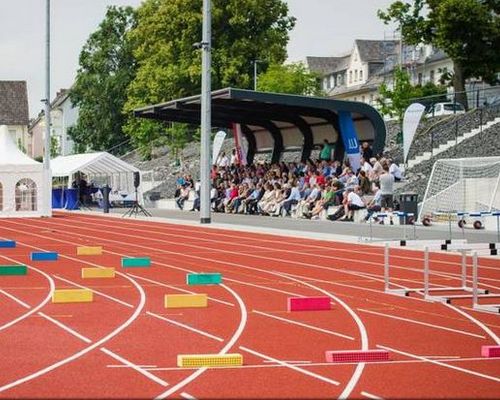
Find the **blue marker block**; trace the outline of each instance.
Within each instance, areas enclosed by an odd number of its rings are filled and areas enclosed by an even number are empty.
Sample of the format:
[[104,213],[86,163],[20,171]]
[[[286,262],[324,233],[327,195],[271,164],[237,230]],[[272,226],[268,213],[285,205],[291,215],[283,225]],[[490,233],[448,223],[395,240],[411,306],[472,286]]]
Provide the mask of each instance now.
[[11,240],[0,240],[0,248],[15,248],[16,246],[16,242]]
[[58,259],[58,253],[54,252],[32,252],[31,255],[31,261],[57,261]]

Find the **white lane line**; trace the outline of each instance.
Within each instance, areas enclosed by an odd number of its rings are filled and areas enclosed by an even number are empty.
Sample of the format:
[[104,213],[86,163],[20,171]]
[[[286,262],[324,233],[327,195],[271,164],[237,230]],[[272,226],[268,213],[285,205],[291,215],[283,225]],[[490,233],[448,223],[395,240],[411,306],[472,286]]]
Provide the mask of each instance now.
[[164,317],[149,311],[147,311],[146,314],[164,321],[199,334],[212,339],[213,339],[223,343],[224,339],[206,332],[190,326],[171,319]]
[[1,289],[0,288],[0,293],[4,294],[4,295],[22,306],[27,309],[31,309],[31,306],[30,306],[21,300],[17,298],[5,291]]
[[80,288],[90,290],[95,293],[101,296],[109,299],[125,306],[130,308],[134,308],[134,306],[129,303],[123,301],[119,299],[99,291],[79,284],[69,280],[61,277],[57,275],[54,275],[56,279],[58,279],[62,281],[70,284]]
[[476,376],[497,382],[500,382],[500,378],[480,373],[467,369],[444,363],[440,361],[434,360],[403,351],[394,349],[386,346],[378,345],[376,347],[393,352],[412,358],[418,359],[424,361],[444,367],[468,374]]
[[333,331],[317,327],[311,325],[296,321],[277,316],[273,315],[263,312],[255,310],[253,310],[253,313],[257,314],[278,320],[288,323],[308,328],[309,329],[317,331],[336,336],[346,339],[350,340],[354,340],[354,338],[350,336],[346,335]]
[[[118,364],[109,364],[105,367],[110,368],[130,368],[130,366],[121,364],[117,365]],[[149,369],[153,370],[154,369],[158,367],[155,365],[144,365],[134,364],[137,366],[144,369]]]
[[361,394],[362,395],[368,398],[375,400],[383,400],[383,398],[379,396],[374,395],[364,391],[362,391]]
[[[283,368],[287,367],[271,361],[263,361],[263,364],[259,364],[251,365],[247,364],[242,366],[228,367],[221,367],[216,370],[233,369],[248,369],[271,368]],[[369,365],[380,364],[386,365],[391,364],[423,364],[428,362],[427,359],[439,357],[437,356],[430,357],[425,355],[426,360],[412,359],[385,361],[371,361]],[[494,358],[475,357],[471,358],[457,358],[454,357],[450,358],[439,358],[439,361],[444,362],[471,362],[469,361],[486,363],[491,362],[498,362],[498,359]],[[320,362],[314,363],[301,363],[299,365],[305,368],[310,367],[322,366],[329,367],[333,367],[341,365],[356,365],[360,362],[350,362],[334,363]],[[198,368],[166,367],[158,367],[150,368],[146,368],[151,371],[176,371],[194,369]],[[288,363],[293,364],[287,361],[285,361]]]
[[44,318],[53,323],[62,329],[66,331],[72,335],[87,343],[92,343],[92,340],[91,340],[83,335],[75,331],[71,328],[67,326],[59,321],[41,312],[38,312],[38,315],[42,316]]
[[169,385],[167,382],[146,370],[120,356],[104,347],[101,347],[101,351],[118,361],[131,368],[143,375],[149,379],[165,387]]
[[[232,289],[223,283],[221,286],[230,292],[237,301],[240,308],[241,316],[240,322],[236,330],[231,338],[227,343],[221,350],[218,354],[224,354],[228,352],[232,348],[243,332],[247,322],[248,316],[247,310],[245,305],[243,301],[239,295]],[[167,397],[176,392],[185,386],[205,372],[208,368],[200,368],[192,374],[171,388],[171,389],[164,392],[157,396],[156,399],[163,399]]]
[[442,330],[446,331],[474,337],[478,338],[485,339],[485,336],[472,333],[460,330],[449,328],[439,325],[428,323],[423,322],[411,319],[405,318],[383,313],[378,312],[364,309],[358,307],[357,310],[362,312],[384,317],[387,318],[403,321],[428,327]]
[[274,362],[280,365],[296,371],[303,374],[307,375],[322,381],[336,386],[340,385],[340,383],[334,380],[304,369],[292,364],[289,364],[285,362],[263,354],[255,351],[243,346],[239,346],[240,349],[260,358],[270,361]]
[[[49,284],[49,292],[45,298],[45,299],[36,306],[29,311],[15,319],[1,326],[0,327],[0,331],[6,329],[27,318],[37,312],[47,304],[51,300],[52,294],[55,288],[55,284],[53,279],[49,275],[42,271],[36,268],[29,265],[25,264],[30,270],[33,270],[42,275],[48,280]],[[16,260],[2,255],[1,257],[12,262],[19,262]]]
[[454,306],[450,304],[446,304],[444,305],[454,310],[470,320],[472,322],[477,325],[482,329],[495,341],[497,345],[500,345],[500,338],[488,327],[483,323],[467,313]]
[[[130,273],[126,273],[129,275],[137,279],[142,280],[161,286],[173,289],[182,292],[192,294],[196,294],[196,292],[195,292],[181,288],[176,286],[165,284],[165,283],[146,278]],[[234,304],[216,298],[208,297],[211,301],[217,302],[223,304],[234,307]]]
[[[283,362],[290,364],[309,364],[313,363],[311,361],[299,360],[280,360]],[[263,363],[275,363],[275,361],[267,360],[263,360]]]
[[224,280],[227,281],[233,282],[244,285],[254,287],[265,290],[294,296],[299,297],[305,297],[304,295],[288,291],[286,291],[270,287],[268,287],[260,285],[242,281],[230,278],[225,277]]
[[181,392],[183,393],[180,393],[180,396],[185,399],[192,400],[198,400],[195,397],[185,392]]

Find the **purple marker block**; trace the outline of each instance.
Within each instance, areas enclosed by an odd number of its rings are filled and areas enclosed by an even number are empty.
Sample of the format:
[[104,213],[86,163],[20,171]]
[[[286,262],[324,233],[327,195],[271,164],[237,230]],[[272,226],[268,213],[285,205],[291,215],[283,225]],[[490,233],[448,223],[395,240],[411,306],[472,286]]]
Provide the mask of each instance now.
[[288,311],[304,311],[327,310],[331,310],[331,299],[328,297],[289,297],[288,300]]
[[482,346],[481,349],[481,355],[484,357],[500,357],[500,346]]
[[325,351],[326,362],[348,362],[350,363],[355,362],[385,361],[389,361],[389,352],[385,350],[359,350],[357,351]]

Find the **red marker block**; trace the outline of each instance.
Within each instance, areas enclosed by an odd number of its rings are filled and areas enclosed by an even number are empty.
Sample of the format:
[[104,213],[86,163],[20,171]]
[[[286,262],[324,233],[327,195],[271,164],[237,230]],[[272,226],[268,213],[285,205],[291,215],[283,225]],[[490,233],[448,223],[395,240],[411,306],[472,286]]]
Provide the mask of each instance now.
[[482,346],[481,349],[481,355],[484,357],[500,357],[500,346]]
[[304,311],[327,310],[331,310],[331,299],[328,297],[292,297],[288,299],[288,311]]
[[325,354],[327,362],[359,362],[382,361],[389,361],[389,352],[385,350],[369,350],[365,351],[359,350],[349,351],[326,351]]

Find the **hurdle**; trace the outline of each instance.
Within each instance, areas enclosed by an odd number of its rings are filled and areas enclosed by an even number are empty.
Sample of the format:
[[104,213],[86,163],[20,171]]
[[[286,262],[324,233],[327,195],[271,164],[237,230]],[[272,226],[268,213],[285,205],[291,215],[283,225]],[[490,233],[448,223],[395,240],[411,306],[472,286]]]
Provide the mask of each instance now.
[[[430,301],[436,301],[450,303],[452,298],[464,298],[471,297],[475,288],[467,286],[467,273],[466,252],[462,251],[460,280],[461,282],[460,286],[438,287],[430,287],[430,272],[429,260],[430,256],[429,247],[425,245],[424,254],[423,287],[411,288],[408,287],[390,288],[390,264],[389,243],[386,242],[384,250],[384,292],[388,294],[403,296],[409,296],[411,292],[423,293],[424,299]],[[453,295],[430,295],[431,292],[445,292],[453,292],[462,291],[468,292],[471,294]],[[484,295],[488,294],[488,290],[482,289],[477,289],[477,295]]]
[[208,368],[215,367],[222,367],[243,366],[243,358],[241,354],[237,353],[230,353],[228,354],[181,354],[177,356],[177,366],[187,368],[199,368],[204,367]]
[[447,244],[441,245],[441,250],[452,251],[457,251],[455,250],[463,251],[461,250],[470,251],[476,250],[481,251],[486,251],[489,255],[494,256],[498,255],[498,251],[500,247],[500,243],[488,242],[490,243],[466,243],[462,245],[456,244]]
[[150,267],[151,265],[151,259],[148,257],[137,257],[133,258],[123,257],[121,260],[121,264],[122,268],[135,267]]
[[347,351],[326,351],[325,354],[326,361],[329,363],[347,363],[370,362],[385,361],[389,361],[389,352],[386,350],[349,350]]
[[486,296],[481,296],[480,291],[478,288],[478,257],[477,252],[474,251],[472,255],[473,262],[472,263],[473,288],[472,294],[473,304],[472,308],[477,311],[497,313],[500,313],[500,304],[479,304],[478,300],[480,296],[481,297],[485,297],[496,298],[500,297],[500,294],[489,294]]
[[103,246],[81,246],[77,247],[77,255],[102,255],[103,250]]
[[200,308],[207,307],[208,303],[208,298],[207,294],[167,294],[164,298],[164,308]]
[[186,276],[186,283],[189,285],[197,285],[218,284],[222,284],[222,275],[219,273],[188,273]]
[[115,268],[101,268],[85,267],[81,269],[81,279],[102,278],[114,278],[115,276]]
[[58,259],[58,253],[56,252],[31,252],[30,257],[31,261],[57,261]]
[[16,242],[12,240],[0,240],[0,248],[15,248],[16,246]]
[[27,269],[26,265],[0,265],[0,276],[7,276],[26,275],[27,273]]
[[52,295],[52,303],[72,303],[93,302],[93,292],[88,289],[55,289]]
[[322,297],[289,297],[287,303],[288,307],[287,308],[288,311],[312,311],[331,310],[331,302],[330,297],[324,296]]

